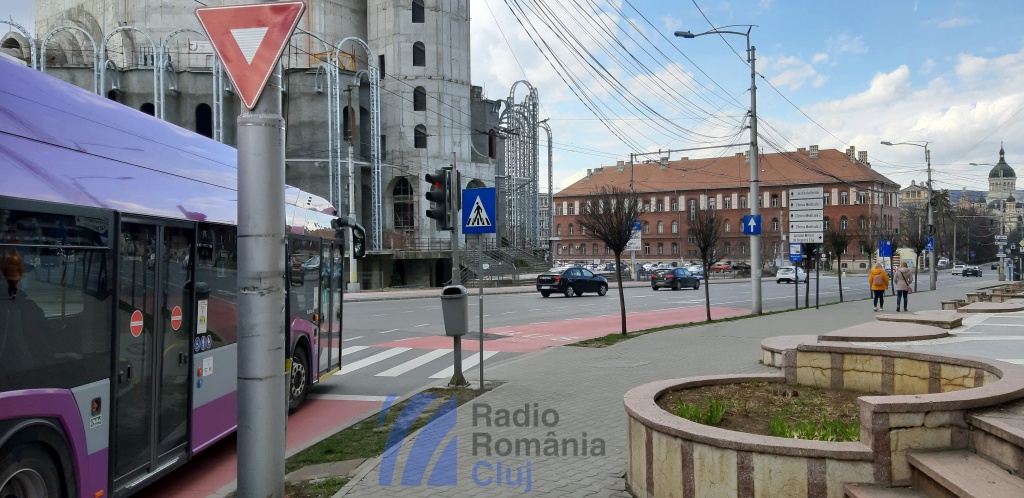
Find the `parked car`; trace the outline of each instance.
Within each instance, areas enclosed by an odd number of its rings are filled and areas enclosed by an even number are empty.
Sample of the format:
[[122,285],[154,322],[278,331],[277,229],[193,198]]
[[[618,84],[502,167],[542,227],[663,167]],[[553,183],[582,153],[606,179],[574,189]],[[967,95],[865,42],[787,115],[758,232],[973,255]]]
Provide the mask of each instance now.
[[982,277],[982,270],[977,266],[966,266],[962,271],[962,275],[966,277],[967,276],[973,276]]
[[991,270],[997,270],[999,266],[999,263],[997,262],[993,262],[991,265]]
[[[610,272],[614,274],[615,270],[615,263],[608,263],[604,265],[604,266],[602,271],[606,272]],[[630,270],[628,264],[623,264],[621,268],[621,275],[628,277],[630,274]]]
[[788,283],[792,283],[795,279],[797,282],[806,280],[806,272],[801,268],[789,266],[791,267],[780,267],[776,274],[777,283],[787,282]]
[[655,291],[663,287],[667,287],[676,290],[683,288],[699,289],[700,285],[700,279],[686,270],[681,268],[655,270],[652,274],[651,281],[651,287]]
[[957,264],[952,267],[951,274],[954,275],[962,275],[965,268],[965,265],[961,264]]
[[555,292],[563,293],[567,297],[580,296],[585,292],[595,292],[600,296],[606,296],[608,288],[607,278],[595,274],[586,268],[576,267],[571,267],[558,274],[542,274],[537,277],[537,289],[544,298],[548,297]]

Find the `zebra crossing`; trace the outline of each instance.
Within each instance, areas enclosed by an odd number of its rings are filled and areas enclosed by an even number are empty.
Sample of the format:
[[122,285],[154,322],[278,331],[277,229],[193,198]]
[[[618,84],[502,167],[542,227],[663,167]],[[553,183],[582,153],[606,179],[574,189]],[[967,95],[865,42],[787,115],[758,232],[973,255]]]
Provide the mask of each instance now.
[[[454,349],[422,349],[402,347],[350,346],[342,348],[332,348],[331,354],[334,358],[340,353],[342,360],[342,367],[335,377],[342,377],[357,371],[363,371],[363,375],[371,375],[375,377],[395,378],[406,375],[432,379],[450,378],[454,373],[453,359]],[[470,353],[464,349],[462,364],[464,372],[480,364],[480,352]],[[483,357],[485,361],[500,353],[498,351],[484,351]],[[502,353],[510,356],[515,353]]]

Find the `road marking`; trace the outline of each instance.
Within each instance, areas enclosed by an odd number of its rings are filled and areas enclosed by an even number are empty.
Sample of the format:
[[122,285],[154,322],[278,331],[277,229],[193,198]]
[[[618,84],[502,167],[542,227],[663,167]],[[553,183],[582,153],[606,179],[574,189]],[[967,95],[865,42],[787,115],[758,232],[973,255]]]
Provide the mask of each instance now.
[[545,311],[542,309],[537,308],[535,309],[530,309],[529,311],[533,312],[538,311]]
[[415,324],[414,328],[425,327],[423,326],[428,326],[431,324],[427,323],[422,324],[416,325]]
[[377,402],[383,402],[387,400],[387,396],[354,395],[325,394],[310,394],[309,399],[320,399],[334,401],[354,401]]
[[363,336],[358,336],[356,337],[355,337],[347,339],[344,339],[340,342],[345,342],[352,341],[363,338]]
[[390,348],[384,351],[363,359],[347,364],[343,364],[339,373],[340,376],[360,369],[386,359],[410,350],[412,348],[398,347]]
[[368,346],[351,346],[341,350],[341,355],[343,356],[360,351],[368,348]]
[[1024,365],[1024,359],[999,359],[996,361],[1001,361],[1015,364]]
[[514,314],[518,312],[516,311],[511,311],[507,312],[503,312],[502,314]]
[[[479,363],[479,353],[474,353],[462,361],[463,373],[475,366]],[[431,376],[432,379],[445,378],[449,378],[453,376],[454,370],[454,366],[451,366]],[[484,351],[484,360],[498,353],[497,351]]]
[[372,315],[372,317],[378,317],[387,316],[387,314],[380,314],[376,315]]
[[391,330],[382,331],[379,333],[383,334],[392,332],[400,330],[398,329],[389,329]]
[[452,352],[452,349],[437,349],[429,352],[378,374],[375,376],[384,377],[396,377],[418,367]]

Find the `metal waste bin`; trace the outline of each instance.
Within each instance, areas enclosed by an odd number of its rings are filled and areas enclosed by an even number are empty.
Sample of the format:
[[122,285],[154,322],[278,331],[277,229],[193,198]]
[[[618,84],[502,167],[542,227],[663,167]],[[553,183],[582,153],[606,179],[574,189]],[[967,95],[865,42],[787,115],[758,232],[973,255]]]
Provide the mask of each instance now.
[[444,321],[446,336],[462,336],[467,334],[469,328],[468,323],[468,291],[463,285],[455,285],[444,287],[441,294],[441,304]]

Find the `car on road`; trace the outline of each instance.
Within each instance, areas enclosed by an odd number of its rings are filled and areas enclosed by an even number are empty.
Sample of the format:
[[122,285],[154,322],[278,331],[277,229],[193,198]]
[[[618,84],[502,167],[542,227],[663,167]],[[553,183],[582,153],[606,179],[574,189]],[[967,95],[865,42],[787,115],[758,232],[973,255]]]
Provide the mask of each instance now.
[[965,265],[961,264],[957,264],[952,267],[951,274],[954,275],[962,275],[965,268]]
[[993,262],[991,265],[991,270],[997,270],[999,266],[999,263],[997,262]]
[[720,262],[715,264],[710,268],[710,272],[713,273],[726,272],[731,271],[732,268],[730,263],[726,262]]
[[537,277],[536,287],[543,297],[548,297],[553,293],[562,293],[566,297],[580,296],[586,292],[594,292],[601,296],[606,296],[608,288],[607,278],[595,274],[588,269],[580,267],[569,267],[559,274],[542,274]]
[[780,267],[776,274],[777,283],[785,282],[790,283],[794,282],[794,278],[797,282],[801,281],[805,281],[807,277],[805,271],[801,268],[789,266],[791,267]]
[[651,287],[655,291],[663,287],[667,287],[673,290],[678,290],[682,288],[691,288],[695,290],[700,289],[700,279],[685,269],[679,268],[664,269],[656,270],[652,273],[651,280]]
[[982,277],[982,270],[977,266],[966,266],[962,271],[962,275],[966,277],[967,276],[973,276]]

